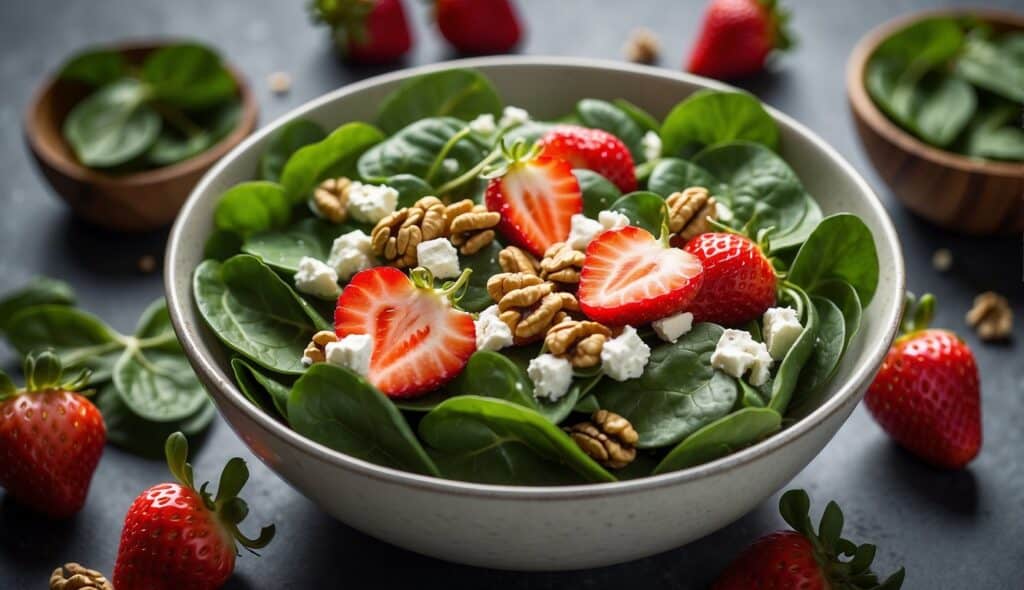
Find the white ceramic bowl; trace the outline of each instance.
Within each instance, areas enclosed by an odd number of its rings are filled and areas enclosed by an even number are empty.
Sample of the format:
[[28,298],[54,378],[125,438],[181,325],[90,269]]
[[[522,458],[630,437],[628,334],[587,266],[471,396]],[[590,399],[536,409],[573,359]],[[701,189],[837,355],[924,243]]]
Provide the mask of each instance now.
[[270,124],[237,147],[204,177],[185,205],[172,232],[166,258],[166,288],[174,327],[192,364],[226,420],[264,463],[331,515],[372,536],[420,553],[470,565],[522,570],[560,570],[601,566],[636,559],[683,545],[734,521],[788,482],[827,444],[860,400],[894,336],[903,299],[904,269],[898,238],[878,198],[853,168],[822,140],[789,117],[769,108],[782,130],[782,153],[827,214],[846,210],[860,215],[874,233],[881,265],[880,282],[861,329],[820,407],[772,438],[720,460],[678,472],[622,483],[542,488],[484,485],[437,479],[378,466],[334,451],[299,435],[248,403],[231,379],[223,346],[202,322],[191,296],[191,275],[202,258],[203,244],[210,233],[216,197],[233,184],[253,178],[268,138],[288,120],[304,116],[330,128],[349,121],[372,120],[381,99],[410,77],[455,66],[477,68],[490,78],[507,104],[520,105],[539,118],[552,118],[571,111],[579,98],[625,98],[661,117],[680,100],[700,88],[724,86],[688,74],[621,63],[567,58],[495,57],[459,61],[400,71],[346,86],[301,107]]

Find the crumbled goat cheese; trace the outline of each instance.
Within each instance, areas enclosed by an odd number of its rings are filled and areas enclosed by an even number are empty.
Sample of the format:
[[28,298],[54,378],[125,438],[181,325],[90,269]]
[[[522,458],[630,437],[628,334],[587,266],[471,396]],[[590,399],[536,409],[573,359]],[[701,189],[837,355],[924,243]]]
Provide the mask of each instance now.
[[399,194],[397,190],[387,185],[373,185],[356,182],[351,185],[348,195],[349,199],[348,212],[355,220],[365,223],[375,224],[389,214],[394,212],[397,205]]
[[500,319],[497,305],[492,305],[479,313],[478,317],[475,321],[476,346],[478,350],[498,351],[513,344],[513,334],[508,325]]
[[711,366],[739,379],[749,370],[750,374],[748,381],[751,385],[758,386],[763,384],[769,379],[772,360],[765,344],[754,340],[750,333],[744,330],[726,329],[722,334],[711,357]]
[[624,381],[641,376],[650,358],[650,349],[640,337],[632,326],[626,326],[619,336],[605,342],[601,353],[602,369],[605,374],[618,381]]
[[480,134],[489,135],[495,132],[497,129],[495,118],[493,114],[487,113],[478,116],[469,123],[470,130]]
[[371,238],[361,230],[354,230],[340,236],[334,240],[327,262],[334,269],[341,280],[348,280],[356,273],[374,266],[375,262],[372,252]]
[[328,363],[347,368],[364,377],[368,376],[373,347],[372,336],[352,334],[347,336],[336,342],[328,343],[325,347],[325,358]]
[[614,211],[604,210],[599,212],[598,216],[598,220],[606,231],[616,230],[630,225],[631,223],[630,219],[625,214]]
[[527,369],[527,373],[534,385],[534,397],[555,401],[567,394],[572,382],[573,372],[571,363],[566,359],[545,353],[535,358],[530,361]]
[[788,307],[777,307],[766,310],[763,317],[763,332],[766,346],[771,357],[776,360],[782,359],[800,336],[803,330],[795,309]]
[[298,270],[294,276],[294,284],[298,291],[324,299],[331,299],[338,296],[340,289],[338,285],[338,276],[335,270],[323,262],[311,257],[305,256],[300,259]]
[[571,248],[581,251],[585,251],[588,245],[601,233],[605,231],[605,227],[598,221],[589,218],[581,214],[574,214],[571,218],[571,227],[569,236],[567,242]]
[[502,127],[506,127],[523,124],[530,121],[530,114],[524,109],[513,106],[506,106],[503,111],[499,124]]
[[655,160],[661,156],[662,148],[662,141],[657,132],[648,130],[642,139],[641,143],[644,155],[647,161]]
[[418,266],[424,267],[432,273],[435,278],[454,278],[459,276],[460,272],[458,254],[456,249],[447,238],[438,238],[422,242],[417,245],[417,254]]
[[651,322],[654,330],[661,339],[668,342],[675,343],[683,335],[691,331],[693,322],[693,314],[689,312],[683,312]]
[[731,209],[719,200],[716,200],[715,213],[718,221],[724,222],[728,222],[732,220],[734,216]]

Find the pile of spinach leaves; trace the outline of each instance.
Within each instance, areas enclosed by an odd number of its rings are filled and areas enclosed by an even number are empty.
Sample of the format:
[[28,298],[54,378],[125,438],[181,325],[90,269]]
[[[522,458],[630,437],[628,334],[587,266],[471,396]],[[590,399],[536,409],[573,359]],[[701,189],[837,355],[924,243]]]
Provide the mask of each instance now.
[[[577,373],[569,393],[555,403],[537,399],[525,368],[540,346],[476,352],[460,375],[443,388],[414,399],[390,400],[363,378],[342,367],[319,364],[307,369],[299,361],[313,333],[331,326],[332,304],[301,294],[292,287],[292,277],[302,256],[325,259],[334,238],[353,229],[371,230],[353,221],[334,226],[312,214],[307,202],[319,181],[338,175],[396,187],[403,207],[428,194],[463,195],[480,200],[484,184],[478,176],[494,159],[501,138],[534,141],[556,122],[535,121],[485,134],[470,130],[468,122],[481,114],[499,115],[503,105],[487,78],[472,70],[450,70],[410,80],[383,103],[375,123],[349,122],[330,132],[307,120],[291,121],[270,138],[256,178],[225,191],[218,204],[207,258],[194,274],[194,301],[208,325],[234,357],[230,364],[241,392],[253,404],[314,441],[357,458],[398,469],[461,480],[510,485],[551,485],[607,482],[673,471],[710,461],[756,443],[784,427],[792,409],[812,407],[840,365],[878,283],[878,261],[871,232],[858,217],[841,213],[826,217],[779,152],[780,130],[755,97],[739,92],[702,91],[681,102],[662,122],[629,102],[591,99],[580,100],[574,112],[558,120],[604,129],[618,136],[635,153],[641,189],[625,195],[594,170],[574,169],[583,193],[585,214],[594,217],[605,208],[624,213],[635,224],[658,233],[666,196],[692,185],[706,186],[732,214],[721,221],[735,230],[767,242],[780,274],[779,301],[798,310],[804,329],[793,348],[775,367],[768,383],[756,388],[711,367],[709,359],[724,326],[699,324],[673,344],[656,339],[649,329],[640,331],[653,350],[642,377],[619,384],[594,371]],[[629,468],[611,473],[583,453],[561,429],[604,407],[628,418],[640,434],[638,458]],[[497,272],[498,241],[473,256],[461,256],[460,265],[475,270],[461,307],[475,313],[492,304],[484,285]],[[660,134],[663,152],[648,162],[639,143],[647,132]]]
[[1021,112],[1024,107],[1024,32],[995,33],[989,26],[970,18],[932,17],[918,21],[899,31],[881,43],[868,62],[865,77],[865,84],[873,100],[894,122],[931,145],[975,157],[999,160],[1024,161],[1024,130],[1021,123]]

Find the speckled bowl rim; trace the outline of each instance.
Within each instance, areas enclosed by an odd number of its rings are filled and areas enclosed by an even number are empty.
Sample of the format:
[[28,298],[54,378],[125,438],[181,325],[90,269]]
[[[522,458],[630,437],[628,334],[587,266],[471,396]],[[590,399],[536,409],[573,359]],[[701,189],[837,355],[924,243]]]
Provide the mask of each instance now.
[[[183,308],[192,304],[191,276],[194,270],[178,264],[179,252],[186,247],[182,238],[196,204],[213,180],[223,172],[232,160],[285,123],[319,107],[380,84],[456,67],[481,68],[496,66],[570,67],[584,69],[615,70],[719,89],[735,89],[721,83],[685,73],[614,61],[584,58],[529,56],[500,56],[456,60],[406,69],[377,76],[339,88],[288,112],[246,139],[206,174],[190,195],[171,231],[165,259],[166,290],[172,324],[193,367],[248,419],[256,423],[296,450],[359,475],[416,489],[449,495],[522,500],[565,500],[616,495],[681,485],[735,469],[778,451],[806,434],[855,399],[868,380],[873,377],[897,331],[901,306],[895,304],[887,317],[877,318],[885,327],[885,337],[865,345],[862,361],[845,384],[820,407],[779,433],[748,448],[711,462],[676,472],[621,482],[549,487],[537,487],[481,484],[425,476],[375,464],[344,454],[304,437],[263,412],[246,399],[229,377],[220,370],[203,344],[196,325],[191,327],[184,319]],[[795,120],[766,105],[770,114],[802,136],[836,163],[852,180],[881,221],[882,233],[876,237],[880,256],[891,256],[895,271],[892,284],[893,296],[902,301],[905,273],[899,238],[881,202],[867,183],[846,160],[820,138]],[[180,291],[175,285],[186,285]]]

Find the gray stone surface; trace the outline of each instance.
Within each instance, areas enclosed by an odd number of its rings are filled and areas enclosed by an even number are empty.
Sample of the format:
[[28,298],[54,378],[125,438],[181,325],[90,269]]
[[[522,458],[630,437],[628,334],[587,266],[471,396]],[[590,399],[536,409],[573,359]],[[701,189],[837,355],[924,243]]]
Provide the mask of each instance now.
[[[968,470],[954,474],[925,467],[889,442],[862,407],[792,485],[808,488],[819,511],[830,498],[845,507],[849,536],[879,544],[878,567],[885,572],[905,563],[908,589],[1010,589],[1024,586],[1024,428],[1024,367],[1020,350],[1024,312],[1020,239],[967,239],[936,230],[900,208],[869,165],[854,134],[844,95],[844,61],[858,38],[871,27],[898,13],[955,3],[902,0],[791,2],[801,45],[772,72],[741,84],[767,102],[796,117],[832,143],[881,193],[903,238],[911,290],[937,292],[941,302],[936,324],[958,329],[975,349],[983,372],[985,448]],[[264,123],[321,93],[384,70],[346,67],[337,62],[323,30],[312,28],[299,0],[3,0],[0,9],[0,289],[13,288],[39,272],[66,279],[75,286],[85,308],[127,331],[145,306],[162,292],[161,276],[140,274],[135,265],[142,254],[161,257],[165,234],[129,237],[102,232],[74,220],[52,194],[32,165],[21,135],[21,116],[40,77],[81,46],[120,38],[168,35],[195,37],[216,46],[245,72],[258,90]],[[249,523],[277,522],[279,536],[260,558],[243,555],[228,588],[343,588],[359,580],[374,580],[374,587],[417,586],[430,581],[450,587],[585,588],[663,587],[704,589],[737,551],[762,533],[781,527],[774,497],[731,526],[689,546],[633,563],[585,572],[529,575],[474,569],[431,560],[381,543],[330,519],[256,461],[220,419],[194,460],[201,478],[212,478],[230,455],[248,458],[254,476],[246,494],[254,510]],[[136,493],[168,477],[164,465],[107,448],[84,511],[68,523],[50,523],[31,516],[0,494],[0,589],[44,588],[51,568],[70,559],[111,572],[123,515]],[[559,0],[520,0],[530,32],[523,53],[618,58],[629,28],[641,25],[654,29],[663,41],[662,66],[678,68],[694,37],[703,2],[696,0]],[[962,323],[974,294],[987,288],[1001,291],[1013,300],[1018,320],[1014,346],[981,345]],[[405,2],[416,24],[417,43],[409,65],[454,58],[429,28],[426,2]],[[264,78],[277,69],[294,75],[293,91],[281,98],[270,94]],[[941,275],[929,264],[933,250],[944,246],[954,251],[952,271]],[[0,344],[0,366],[13,368],[14,355]],[[985,4],[1021,10],[1020,0],[990,1]]]

